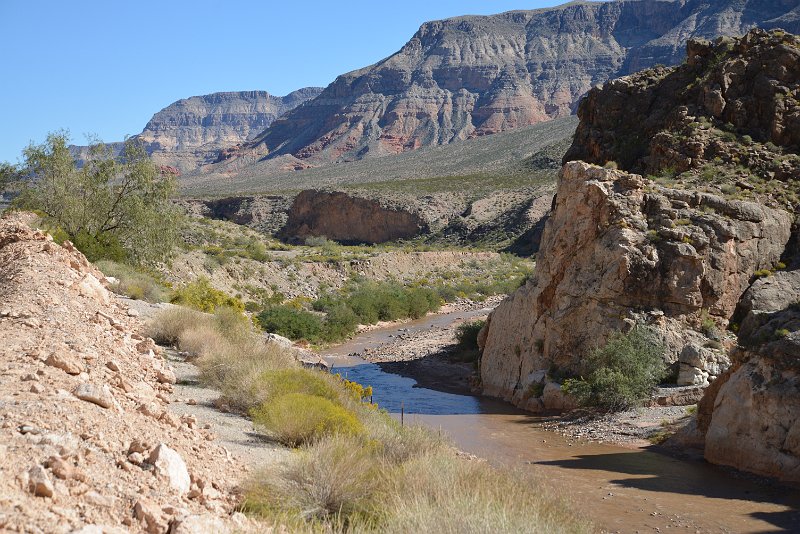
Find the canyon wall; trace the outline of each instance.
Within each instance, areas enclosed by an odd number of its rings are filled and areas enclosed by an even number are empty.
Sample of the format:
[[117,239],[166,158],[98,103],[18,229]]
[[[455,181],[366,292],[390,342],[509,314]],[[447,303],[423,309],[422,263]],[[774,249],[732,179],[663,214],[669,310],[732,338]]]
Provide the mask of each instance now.
[[703,332],[701,322],[707,317],[724,331],[755,271],[775,267],[790,236],[792,217],[785,211],[767,208],[754,202],[730,201],[711,194],[666,188],[637,175],[572,161],[561,170],[553,209],[545,225],[534,277],[493,311],[482,335],[481,381],[485,394],[503,397],[531,410],[540,407],[540,399],[526,395],[531,385],[549,373],[580,373],[582,360],[591,349],[602,345],[609,335],[642,322],[653,327],[669,348],[664,358],[677,366],[679,384],[706,385],[730,365],[726,352]]

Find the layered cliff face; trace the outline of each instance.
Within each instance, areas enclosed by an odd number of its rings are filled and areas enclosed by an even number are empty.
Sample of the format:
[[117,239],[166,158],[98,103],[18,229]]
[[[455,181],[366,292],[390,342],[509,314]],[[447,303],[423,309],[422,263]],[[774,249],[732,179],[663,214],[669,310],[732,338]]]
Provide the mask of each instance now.
[[564,162],[578,159],[599,164],[614,161],[626,170],[648,173],[679,181],[690,187],[708,186],[720,188],[724,185],[742,190],[753,190],[765,183],[772,198],[762,194],[759,199],[795,204],[800,200],[793,182],[800,174],[800,157],[796,154],[800,141],[800,38],[782,31],[765,32],[756,30],[739,39],[718,39],[714,42],[692,41],[687,45],[687,62],[676,68],[657,68],[613,81],[590,91],[577,110],[580,121],[573,144],[564,157]]
[[755,271],[775,267],[791,235],[791,214],[750,202],[731,201],[706,193],[666,188],[635,174],[593,166],[582,162],[566,163],[560,174],[554,207],[545,225],[534,276],[492,313],[482,335],[481,379],[485,394],[504,397],[528,409],[553,408],[528,395],[529,385],[557,369],[559,374],[580,372],[582,358],[614,332],[629,329],[636,323],[651,325],[669,347],[665,359],[677,367],[679,384],[706,385],[731,364],[719,340],[726,341],[722,333]]
[[350,160],[401,152],[428,145],[437,145],[532,124],[572,113],[580,97],[595,84],[657,63],[674,64],[681,60],[686,38],[741,34],[754,25],[773,27],[780,25],[800,32],[800,22],[795,3],[778,0],[711,1],[690,0],[679,2],[638,0],[609,2],[577,2],[549,9],[510,12],[486,17],[468,16],[426,23],[400,51],[377,64],[342,75],[307,105],[288,113],[241,150],[226,154],[233,159],[290,156],[313,163]]
[[[174,167],[183,172],[191,171],[204,164],[210,163],[218,159],[222,150],[249,140],[271,125],[276,119],[288,111],[315,97],[321,92],[321,88],[304,88],[281,97],[272,95],[265,91],[224,92],[191,97],[174,102],[154,115],[142,132],[134,137],[144,143],[145,148],[157,163]],[[80,158],[88,155],[85,147],[73,147]],[[123,143],[110,143],[113,150],[120,151]]]

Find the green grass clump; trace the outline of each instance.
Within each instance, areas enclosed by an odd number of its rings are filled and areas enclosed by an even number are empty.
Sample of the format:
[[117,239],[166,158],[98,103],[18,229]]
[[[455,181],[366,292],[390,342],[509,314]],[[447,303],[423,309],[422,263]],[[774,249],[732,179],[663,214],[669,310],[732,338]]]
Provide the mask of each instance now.
[[638,326],[629,332],[612,335],[605,346],[590,353],[585,362],[585,372],[582,378],[565,380],[564,391],[576,398],[581,405],[595,407],[610,411],[616,411],[628,409],[638,405],[649,397],[655,387],[666,376],[666,367],[663,359],[664,347],[646,327]]
[[230,308],[243,312],[244,310],[244,304],[237,298],[229,295],[224,292],[213,287],[207,278],[202,277],[173,291],[170,301],[171,303],[195,309],[204,312],[213,313],[216,309],[221,307]]
[[363,433],[363,426],[354,413],[327,398],[303,393],[289,393],[251,410],[250,415],[256,425],[264,427],[280,442],[290,446],[297,446],[333,434],[356,435]]
[[135,300],[141,300],[152,303],[165,302],[169,297],[169,288],[155,277],[140,267],[135,267],[109,260],[101,260],[95,264],[106,276],[116,278],[118,282],[111,287],[114,292],[128,297]]

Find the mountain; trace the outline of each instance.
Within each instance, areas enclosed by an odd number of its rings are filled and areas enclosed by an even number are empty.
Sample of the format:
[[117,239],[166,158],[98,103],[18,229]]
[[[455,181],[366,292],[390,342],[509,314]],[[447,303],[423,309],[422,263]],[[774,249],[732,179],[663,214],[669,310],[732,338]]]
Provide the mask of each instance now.
[[[143,142],[147,151],[159,164],[173,166],[185,173],[205,163],[209,163],[217,158],[220,150],[249,140],[268,127],[281,115],[318,95],[322,88],[303,88],[284,96],[274,96],[265,91],[220,92],[178,100],[155,114],[147,124],[142,132],[135,137]],[[87,155],[86,147],[72,147],[81,159]],[[123,143],[109,143],[115,150],[119,150]]]
[[397,53],[369,67],[341,75],[316,98],[284,115],[249,143],[224,154],[222,170],[234,173],[258,159],[284,157],[283,168],[297,168],[409,151],[424,146],[439,145],[538,123],[575,112],[578,100],[594,85],[660,63],[670,65],[680,62],[687,38],[742,34],[754,26],[800,31],[800,7],[796,0],[627,0],[608,2],[575,2],[552,8],[509,12],[491,16],[466,16],[425,23]]

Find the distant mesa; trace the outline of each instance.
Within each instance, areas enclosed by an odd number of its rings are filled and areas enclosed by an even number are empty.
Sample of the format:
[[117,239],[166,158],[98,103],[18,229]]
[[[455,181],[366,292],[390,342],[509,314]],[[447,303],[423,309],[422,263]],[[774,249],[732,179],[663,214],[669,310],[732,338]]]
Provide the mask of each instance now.
[[[300,89],[281,97],[272,95],[266,91],[221,92],[181,99],[171,104],[154,115],[137,138],[143,142],[147,151],[158,164],[177,168],[183,173],[193,170],[200,166],[217,160],[222,149],[248,141],[273,123],[278,117],[319,94],[322,89],[312,87]],[[81,160],[88,156],[87,147],[73,146],[73,151]],[[121,142],[108,143],[117,152],[123,147]]]

